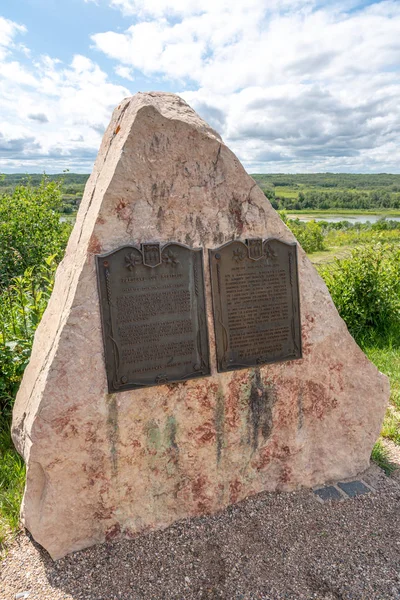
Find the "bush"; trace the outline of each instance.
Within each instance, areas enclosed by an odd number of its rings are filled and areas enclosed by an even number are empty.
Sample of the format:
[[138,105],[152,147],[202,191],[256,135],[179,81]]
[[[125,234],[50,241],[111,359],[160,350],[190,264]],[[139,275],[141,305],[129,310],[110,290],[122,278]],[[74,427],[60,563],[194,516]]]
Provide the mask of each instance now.
[[49,181],[44,177],[39,187],[25,186],[18,186],[11,195],[7,194],[0,196],[0,291],[6,287],[15,276],[23,275],[26,269],[42,264],[49,255],[57,255],[60,260],[71,229],[71,224],[60,221],[59,210],[62,202],[61,187],[62,181]]
[[319,270],[327,285],[337,308],[341,316],[345,321],[351,333],[359,343],[367,336],[379,337],[385,340],[390,339],[400,339],[400,248],[389,244],[378,243],[373,245],[367,245],[353,250],[349,259],[336,260],[333,266],[321,266]]
[[24,488],[25,478],[25,468],[23,460],[16,452],[13,446],[10,434],[10,428],[9,423],[10,419],[8,415],[2,415],[0,418],[0,559],[3,549],[11,534],[17,530],[19,522],[19,512]]
[[47,259],[39,269],[28,268],[23,275],[14,278],[8,288],[4,289],[0,296],[0,412],[9,412],[11,408],[25,368],[29,360],[34,334],[45,309],[52,290],[54,273],[56,265],[54,256]]
[[11,280],[10,285],[0,293],[0,550],[6,544],[11,532],[15,532],[18,526],[20,505],[24,486],[25,470],[22,458],[16,453],[11,440],[10,429],[12,406],[26,366],[29,360],[34,334],[45,309],[52,290],[56,264],[53,256],[45,261],[42,267],[27,269],[24,274]]
[[303,222],[298,219],[293,220],[287,218],[285,211],[279,211],[281,218],[293,233],[305,252],[310,253],[325,250],[323,231],[321,225],[314,220],[307,222]]

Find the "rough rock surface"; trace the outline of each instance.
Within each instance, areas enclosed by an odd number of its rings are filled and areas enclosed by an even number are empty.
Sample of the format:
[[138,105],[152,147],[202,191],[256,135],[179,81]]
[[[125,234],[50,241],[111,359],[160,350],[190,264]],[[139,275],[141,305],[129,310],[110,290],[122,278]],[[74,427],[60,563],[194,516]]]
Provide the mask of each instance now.
[[[371,448],[379,432],[389,394],[388,380],[370,363],[352,339],[337,312],[326,287],[300,248],[299,261],[303,359],[223,374],[216,374],[209,277],[205,252],[205,263],[212,377],[109,395],[106,384],[94,255],[128,243],[177,241],[196,247],[212,248],[234,238],[274,237],[293,242],[293,236],[221,138],[179,97],[164,93],[144,93],[125,100],[115,110],[86,189],[65,257],[58,269],[54,292],[35,337],[32,355],[15,404],[12,438],[29,467],[21,517],[33,536],[54,558],[120,535],[131,536],[147,530],[163,527],[178,519],[214,511],[263,490],[291,490],[299,486],[310,486],[355,475],[367,467]],[[272,427],[261,426],[267,419]]]

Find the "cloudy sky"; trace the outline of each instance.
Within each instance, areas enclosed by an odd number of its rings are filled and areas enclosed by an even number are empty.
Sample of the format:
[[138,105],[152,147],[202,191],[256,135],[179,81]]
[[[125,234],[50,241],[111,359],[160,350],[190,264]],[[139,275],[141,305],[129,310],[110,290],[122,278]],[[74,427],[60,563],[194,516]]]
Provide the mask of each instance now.
[[138,91],[164,90],[179,93],[219,132],[250,172],[400,172],[400,1],[313,0],[12,0],[0,2],[0,172],[90,172],[104,131],[114,107],[121,99]]

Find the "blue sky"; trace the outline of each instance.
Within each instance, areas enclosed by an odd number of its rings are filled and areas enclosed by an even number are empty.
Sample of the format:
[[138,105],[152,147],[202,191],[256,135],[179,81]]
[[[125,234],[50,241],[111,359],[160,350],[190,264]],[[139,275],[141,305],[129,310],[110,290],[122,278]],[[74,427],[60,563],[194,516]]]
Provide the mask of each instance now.
[[21,0],[10,2],[2,1],[0,8],[0,172],[90,172],[104,131],[114,106],[124,97],[138,91],[163,90],[179,93],[217,130],[250,172],[400,172],[400,1],[314,0],[246,0],[245,4],[229,0]]

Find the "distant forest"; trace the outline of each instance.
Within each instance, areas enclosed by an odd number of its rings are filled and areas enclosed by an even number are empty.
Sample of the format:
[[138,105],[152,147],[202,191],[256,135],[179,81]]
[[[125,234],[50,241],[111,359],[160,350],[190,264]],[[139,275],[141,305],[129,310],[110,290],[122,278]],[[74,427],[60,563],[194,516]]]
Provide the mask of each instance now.
[[[252,176],[276,209],[297,210],[314,209],[318,210],[337,209],[400,209],[400,175],[388,174],[346,174],[319,173],[315,174],[253,174]],[[46,176],[50,180],[62,180],[63,202],[63,213],[74,213],[78,207],[82,197],[85,185],[89,175],[83,174],[66,173]],[[0,194],[11,193],[16,186],[30,183],[33,187],[39,185],[43,175],[39,174],[10,174],[0,176]]]
[[342,174],[320,173],[318,174],[263,174],[251,175],[255,180],[276,209],[299,210],[312,209],[316,210],[339,209],[400,209],[400,175],[388,174]]

